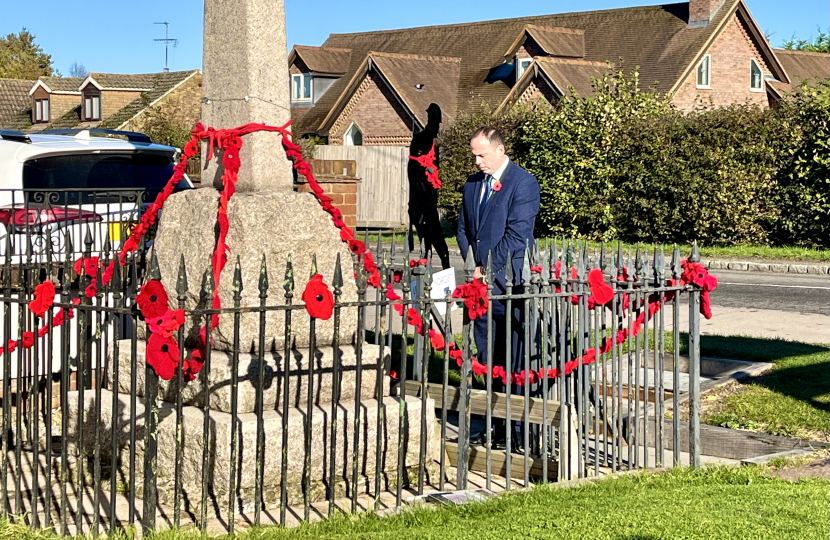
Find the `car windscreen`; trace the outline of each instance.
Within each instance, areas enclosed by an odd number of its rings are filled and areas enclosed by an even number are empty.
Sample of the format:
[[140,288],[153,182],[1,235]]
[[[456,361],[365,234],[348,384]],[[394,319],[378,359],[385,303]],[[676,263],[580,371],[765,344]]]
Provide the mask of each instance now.
[[[152,201],[173,174],[173,156],[153,153],[126,153],[120,154],[102,153],[50,156],[29,160],[23,164],[23,188],[29,190],[26,197],[32,201],[32,196],[39,192],[50,192],[50,202],[58,204],[69,204],[115,202],[134,199],[139,192],[141,200]],[[189,188],[187,181],[182,179],[176,187],[176,191]]]

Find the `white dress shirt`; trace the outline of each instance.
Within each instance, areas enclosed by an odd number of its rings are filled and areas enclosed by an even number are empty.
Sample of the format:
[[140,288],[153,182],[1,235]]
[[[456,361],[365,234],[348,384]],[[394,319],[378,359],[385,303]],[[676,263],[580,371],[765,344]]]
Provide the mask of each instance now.
[[[503,162],[500,166],[494,173],[495,174],[490,175],[489,184],[490,189],[488,197],[488,202],[490,197],[491,197],[493,193],[492,186],[497,182],[499,182],[511,160],[506,156]],[[482,200],[486,189],[486,185],[483,181],[479,197],[479,204]]]

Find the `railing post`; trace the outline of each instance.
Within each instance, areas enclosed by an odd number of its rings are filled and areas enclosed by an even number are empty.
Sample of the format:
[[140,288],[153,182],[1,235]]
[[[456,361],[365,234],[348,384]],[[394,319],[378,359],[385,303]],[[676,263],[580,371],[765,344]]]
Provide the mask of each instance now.
[[[142,526],[144,536],[152,533],[155,529],[157,498],[156,484],[158,467],[157,462],[158,438],[158,376],[153,368],[145,362],[145,441],[144,464]],[[148,275],[149,280],[160,280],[160,272],[154,251],[151,257]]]
[[[456,489],[466,489],[469,463],[470,410],[471,390],[471,360],[472,322],[466,309],[464,311],[462,338],[462,352],[461,383],[460,387],[461,399],[459,414],[457,476]],[[468,284],[472,282],[475,268],[474,254],[469,246],[464,266],[465,280]]]
[[[689,353],[689,424],[690,431],[689,436],[689,465],[695,468],[700,468],[700,293],[700,289],[693,286],[689,293],[689,341],[688,345]],[[691,255],[688,260],[689,263],[700,263],[700,255],[695,241]]]

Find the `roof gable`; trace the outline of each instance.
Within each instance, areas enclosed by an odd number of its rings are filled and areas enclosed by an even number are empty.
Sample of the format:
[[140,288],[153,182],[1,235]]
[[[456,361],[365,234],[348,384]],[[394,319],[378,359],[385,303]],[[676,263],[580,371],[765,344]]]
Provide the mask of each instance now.
[[[609,61],[623,69],[639,67],[640,79],[644,85],[666,93],[684,76],[727,18],[732,15],[740,0],[726,0],[708,25],[689,27],[689,3],[683,3],[537,16],[470,23],[350,34],[333,34],[323,43],[324,48],[352,49],[348,70],[294,126],[297,133],[318,132],[342,94],[350,85],[370,52],[458,58],[458,84],[455,96],[456,112],[476,110],[484,103],[496,108],[505,100],[515,84],[511,78],[494,79],[489,77],[505,60],[505,55],[519,36],[534,35],[542,41],[558,32],[557,38],[565,32],[550,29],[566,29],[581,32],[584,45],[584,60],[603,63]],[[555,50],[554,43],[545,43],[549,50]]]
[[80,95],[79,87],[84,78],[72,77],[65,77],[49,76],[47,77],[39,77],[30,90],[30,95],[34,93],[39,86],[51,94],[61,94]]
[[[317,128],[320,132],[327,132],[365,77],[372,71],[377,72],[400,101],[409,114],[423,127],[427,122],[426,109],[430,103],[436,103],[441,106],[444,117],[450,122],[456,118],[456,99],[460,58],[408,55],[370,51],[350,81],[339,93],[334,104],[330,107],[329,112]],[[334,93],[333,88],[327,93]]]
[[317,47],[307,46],[295,45],[288,58],[289,67],[299,58],[304,63],[310,72],[318,74],[339,75],[345,74],[348,68],[351,55],[351,49]]
[[553,56],[583,58],[585,51],[584,30],[580,29],[561,28],[527,24],[508,49],[504,56],[508,58],[512,57],[528,38],[533,40],[547,55]]

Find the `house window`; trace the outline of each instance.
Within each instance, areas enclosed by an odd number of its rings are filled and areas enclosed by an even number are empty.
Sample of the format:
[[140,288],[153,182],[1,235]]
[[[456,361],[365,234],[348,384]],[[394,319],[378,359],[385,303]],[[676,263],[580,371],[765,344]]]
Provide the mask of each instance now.
[[356,124],[352,123],[347,130],[344,136],[344,145],[349,146],[363,146],[362,133]]
[[751,91],[763,91],[763,74],[762,70],[760,66],[755,59],[750,59],[750,65],[751,87]]
[[50,118],[49,103],[49,99],[39,99],[35,101],[35,123],[45,123],[49,122]]
[[697,88],[711,88],[710,79],[711,56],[707,54],[699,63],[697,69],[697,75],[696,84]]
[[521,78],[532,62],[532,58],[519,58],[516,63],[517,69],[516,74],[517,82]]
[[310,74],[305,73],[303,74],[292,74],[292,101],[311,101],[312,97],[312,78]]
[[87,95],[84,99],[84,121],[93,121],[100,120],[100,95]]

